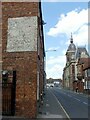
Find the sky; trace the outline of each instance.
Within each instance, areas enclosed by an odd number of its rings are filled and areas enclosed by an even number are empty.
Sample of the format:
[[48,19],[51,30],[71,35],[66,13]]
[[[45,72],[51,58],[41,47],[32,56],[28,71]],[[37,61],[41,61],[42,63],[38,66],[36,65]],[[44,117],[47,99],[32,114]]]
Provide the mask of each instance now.
[[[88,2],[57,2],[53,1],[55,2],[42,2],[42,11],[43,19],[46,24],[44,26],[44,44],[45,42],[46,64],[45,68],[46,70],[46,77],[49,78],[54,78],[56,79],[61,78],[62,80],[63,69],[65,66],[66,62],[66,58],[65,54],[70,43],[71,34],[72,32],[73,40],[73,41],[77,48],[78,47],[86,47],[88,51],[89,42],[88,37],[88,9]],[[46,0],[49,1],[51,0]],[[57,51],[54,51],[55,50]]]

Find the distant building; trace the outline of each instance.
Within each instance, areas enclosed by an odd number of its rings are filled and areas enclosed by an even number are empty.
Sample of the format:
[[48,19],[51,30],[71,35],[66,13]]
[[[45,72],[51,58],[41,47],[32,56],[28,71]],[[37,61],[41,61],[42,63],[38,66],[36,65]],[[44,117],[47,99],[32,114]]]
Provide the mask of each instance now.
[[56,84],[60,83],[62,86],[62,81],[63,80],[59,79],[50,78],[46,80],[47,85],[48,84],[52,84],[53,82],[53,84],[58,83]]
[[44,59],[45,55],[44,48],[43,25],[42,15],[41,6],[41,2],[2,2],[2,62],[2,72],[3,78],[2,82],[3,86],[2,90],[3,94],[2,99],[2,106],[3,106],[2,110],[2,114],[5,115],[13,115],[23,117],[32,118],[36,118],[38,109],[38,103],[40,102],[41,98],[41,94],[43,93],[44,83],[45,74],[44,67]]
[[63,87],[68,88],[66,89],[76,90],[77,86],[77,80],[78,82],[77,73],[77,67],[78,59],[81,58],[88,58],[89,56],[89,55],[85,47],[80,47],[76,48],[75,44],[73,42],[73,38],[71,34],[70,44],[66,52],[66,65],[63,70]]

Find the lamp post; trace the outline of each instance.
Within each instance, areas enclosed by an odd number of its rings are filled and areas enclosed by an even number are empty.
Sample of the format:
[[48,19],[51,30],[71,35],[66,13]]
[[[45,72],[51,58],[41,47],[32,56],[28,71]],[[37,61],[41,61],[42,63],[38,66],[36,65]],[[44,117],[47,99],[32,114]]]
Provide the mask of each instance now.
[[[56,52],[58,50],[54,49],[50,49],[52,50],[47,50],[45,51],[46,53],[51,52]],[[45,61],[45,72],[46,70],[46,59]],[[47,77],[47,74],[46,75]],[[46,82],[45,83],[46,85]]]
[[58,51],[56,50],[47,50],[44,52],[47,52],[52,51],[50,52],[54,51]]

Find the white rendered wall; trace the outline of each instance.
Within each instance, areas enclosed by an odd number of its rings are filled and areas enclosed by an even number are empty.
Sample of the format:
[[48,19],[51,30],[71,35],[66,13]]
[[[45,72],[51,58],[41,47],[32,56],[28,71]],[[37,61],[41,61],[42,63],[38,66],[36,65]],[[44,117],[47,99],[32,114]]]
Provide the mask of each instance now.
[[14,52],[29,51],[37,51],[37,16],[32,16],[30,17],[26,17],[10,18],[8,20],[8,32],[7,47],[7,52]]

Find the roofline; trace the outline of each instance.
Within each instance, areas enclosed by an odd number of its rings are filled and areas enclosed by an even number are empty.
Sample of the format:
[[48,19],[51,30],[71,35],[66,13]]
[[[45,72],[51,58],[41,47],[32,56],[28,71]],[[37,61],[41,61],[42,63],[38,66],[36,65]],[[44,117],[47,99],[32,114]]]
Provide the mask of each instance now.
[[42,0],[39,0],[39,7],[41,20],[41,24],[42,36],[43,40],[42,38],[43,48],[44,57],[45,57],[45,53],[44,40],[44,36],[43,27],[43,23],[42,14],[41,1]]

